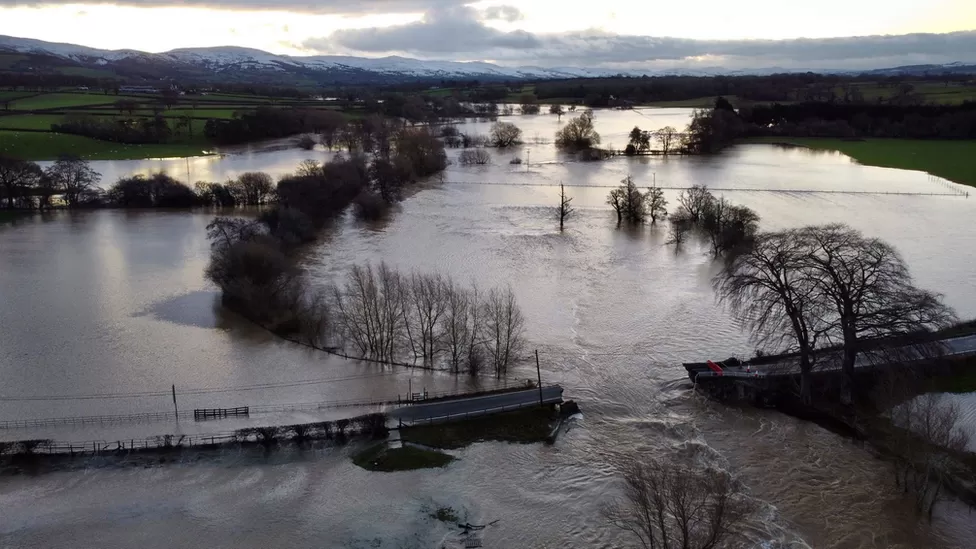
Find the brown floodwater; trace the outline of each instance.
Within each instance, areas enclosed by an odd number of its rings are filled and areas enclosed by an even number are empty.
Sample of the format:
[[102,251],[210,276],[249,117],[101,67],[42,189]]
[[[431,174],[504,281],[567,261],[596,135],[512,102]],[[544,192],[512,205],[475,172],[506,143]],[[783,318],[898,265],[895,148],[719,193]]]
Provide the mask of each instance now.
[[[919,285],[942,292],[963,318],[976,316],[976,280],[971,275],[976,239],[970,226],[976,203],[957,193],[958,187],[922,173],[859,166],[842,155],[757,145],[741,146],[713,158],[625,159],[582,165],[539,142],[514,151],[496,152],[493,166],[451,168],[439,179],[407,199],[385,223],[366,225],[344,217],[301,260],[311,281],[326,285],[355,263],[384,261],[403,270],[435,270],[483,288],[511,284],[527,317],[529,349],[539,349],[544,380],[560,383],[584,411],[553,446],[483,443],[455,452],[460,459],[444,469],[385,474],[361,471],[347,458],[356,447],[261,454],[233,451],[153,468],[96,467],[83,471],[0,478],[0,547],[96,546],[105,547],[435,547],[458,542],[458,532],[428,516],[436,507],[451,506],[471,523],[500,522],[484,531],[485,547],[618,547],[627,541],[600,519],[599,508],[618,493],[610,458],[619,452],[724,467],[736,474],[762,506],[749,531],[757,547],[872,548],[968,548],[976,535],[976,523],[965,507],[951,501],[939,507],[932,525],[916,520],[909,501],[895,488],[889,466],[865,448],[818,427],[770,411],[727,408],[692,395],[680,362],[749,354],[754,346],[715,301],[708,281],[718,268],[698,242],[677,251],[665,244],[665,228],[620,229],[604,202],[608,188],[630,173],[643,186],[656,179],[673,205],[680,187],[703,183],[758,211],[765,229],[841,221],[893,242],[905,256]],[[420,386],[438,391],[459,390],[493,381],[388,369],[337,359],[290,345],[222,310],[202,274],[209,254],[204,228],[213,213],[94,211],[37,216],[0,231],[0,420],[172,410],[168,390],[212,389],[179,397],[182,408],[384,399]],[[191,179],[219,179],[254,168],[281,174],[312,153],[289,149],[189,161],[201,171]],[[44,431],[0,430],[3,440],[35,433],[72,440],[228,429],[221,421],[204,427],[162,422],[138,425],[65,427]],[[688,110],[598,111],[596,127],[621,148],[631,127],[683,126]],[[182,161],[99,163],[96,168],[111,177],[143,169],[185,169]],[[577,211],[560,234],[553,212],[560,182],[566,183]],[[530,139],[545,140],[560,123],[545,116],[516,118]],[[952,196],[889,195],[885,192],[945,193]],[[488,124],[472,121],[466,130],[487,133]],[[528,363],[515,376],[535,376]],[[516,154],[531,164],[508,164]]]

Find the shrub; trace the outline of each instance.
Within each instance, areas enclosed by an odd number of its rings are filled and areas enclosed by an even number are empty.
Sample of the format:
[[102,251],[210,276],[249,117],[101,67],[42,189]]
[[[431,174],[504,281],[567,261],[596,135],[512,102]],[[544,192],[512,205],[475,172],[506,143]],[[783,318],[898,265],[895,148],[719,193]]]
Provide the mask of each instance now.
[[297,140],[297,146],[302,149],[310,151],[314,149],[316,145],[316,140],[310,135],[306,134],[301,136]]
[[357,216],[362,220],[373,221],[383,219],[388,212],[390,205],[379,195],[371,191],[363,191],[354,201],[355,211]]
[[461,152],[458,158],[458,162],[462,165],[486,165],[491,163],[491,156],[485,149],[468,149]]

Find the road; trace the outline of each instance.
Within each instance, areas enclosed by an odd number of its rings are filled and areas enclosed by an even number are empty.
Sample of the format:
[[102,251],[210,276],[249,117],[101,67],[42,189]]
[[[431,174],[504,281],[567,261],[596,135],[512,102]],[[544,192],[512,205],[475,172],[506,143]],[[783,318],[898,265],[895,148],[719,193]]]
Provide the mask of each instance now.
[[[466,415],[477,416],[537,405],[540,399],[539,390],[537,388],[524,390],[465,398],[406,405],[390,411],[388,417],[408,423],[447,419],[451,416],[462,416]],[[544,386],[542,392],[543,403],[548,404],[561,403],[563,390],[560,385]]]
[[[947,357],[972,355],[976,354],[976,335],[970,335],[946,339],[935,343],[884,349],[875,351],[866,350],[859,353],[855,363],[855,368],[866,368],[880,366],[893,362],[903,363],[926,359],[935,356]],[[791,375],[799,373],[798,362],[794,359],[775,363],[754,366],[753,370],[763,375]],[[820,355],[814,365],[814,372],[820,372],[840,370],[842,366],[841,355],[837,351]]]

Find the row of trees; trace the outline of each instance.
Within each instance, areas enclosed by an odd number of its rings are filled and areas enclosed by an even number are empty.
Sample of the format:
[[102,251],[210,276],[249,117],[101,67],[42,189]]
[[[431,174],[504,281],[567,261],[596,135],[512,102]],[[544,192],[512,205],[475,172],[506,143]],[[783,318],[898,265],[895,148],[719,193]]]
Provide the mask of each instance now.
[[483,295],[476,287],[466,288],[447,277],[435,274],[404,274],[381,263],[376,269],[369,265],[352,267],[344,284],[333,287],[331,293],[335,331],[341,346],[351,346],[359,356],[392,363],[402,362],[406,355],[430,368],[445,367],[455,373],[466,372],[476,376],[486,364],[497,376],[504,375],[511,364],[517,361],[524,346],[524,318],[511,289],[490,291]]
[[41,169],[37,163],[22,160],[0,157],[0,202],[4,202],[8,209],[47,209],[54,206],[54,198],[60,196],[67,207],[74,208],[97,202],[101,197],[97,185],[101,178],[100,174],[94,171],[86,161],[73,157],[61,157],[46,169]]
[[628,144],[625,150],[625,154],[630,155],[645,153],[651,149],[652,138],[660,143],[662,154],[667,155],[674,151],[680,144],[680,135],[674,127],[670,126],[666,126],[655,132],[641,130],[637,125],[630,131]]
[[615,210],[618,224],[625,221],[630,224],[641,224],[649,217],[652,224],[656,224],[657,220],[665,218],[668,214],[666,207],[668,203],[663,194],[663,190],[656,187],[648,188],[646,192],[642,193],[634,182],[630,175],[621,181],[620,186],[610,191],[606,202]]

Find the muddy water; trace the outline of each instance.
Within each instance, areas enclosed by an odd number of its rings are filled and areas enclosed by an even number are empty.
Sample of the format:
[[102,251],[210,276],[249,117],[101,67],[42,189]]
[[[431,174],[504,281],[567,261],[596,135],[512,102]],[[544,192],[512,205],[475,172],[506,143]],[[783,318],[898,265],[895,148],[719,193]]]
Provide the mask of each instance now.
[[[963,317],[976,316],[976,283],[968,273],[976,240],[967,226],[975,205],[961,197],[854,195],[801,191],[944,192],[950,187],[923,174],[862,167],[841,156],[757,146],[739,147],[717,158],[619,159],[599,164],[578,164],[544,144],[498,153],[492,167],[451,167],[441,181],[407,199],[387,223],[367,226],[344,218],[304,260],[309,278],[324,284],[355,262],[383,260],[402,269],[436,270],[485,287],[511,283],[526,314],[531,346],[541,351],[544,379],[561,382],[585,413],[554,446],[482,443],[456,453],[460,460],[443,470],[390,474],[365,473],[348,462],[348,449],[254,455],[234,452],[168,467],[94,470],[0,480],[0,541],[14,547],[82,546],[125,547],[432,547],[458,540],[456,533],[427,515],[439,506],[452,506],[472,523],[500,522],[484,531],[486,547],[616,547],[626,541],[602,523],[597,510],[616,493],[610,457],[621,452],[719,465],[733,470],[764,505],[751,530],[757,547],[912,548],[969,548],[976,531],[968,511],[952,503],[941,507],[932,526],[919,524],[892,483],[888,468],[868,451],[819,428],[764,411],[727,409],[692,396],[683,380],[681,361],[749,353],[753,346],[714,302],[708,281],[717,268],[694,241],[678,252],[664,245],[664,229],[619,230],[604,203],[607,188],[628,174],[670,188],[703,182],[758,210],[767,228],[842,220],[898,245],[922,286],[942,291]],[[447,388],[467,385],[442,376],[387,372],[314,354],[283,344],[221,312],[202,276],[207,250],[203,229],[209,214],[92,212],[30,220],[0,232],[0,377],[3,397],[159,392],[174,383],[190,388],[253,387],[268,383],[331,378],[333,383],[200,394],[185,406],[316,401],[403,392],[407,382]],[[168,397],[0,402],[0,417],[39,417],[169,409]],[[637,113],[600,112],[596,126],[614,142],[635,124],[654,127]],[[560,180],[568,185],[578,211],[561,234],[551,216]],[[528,138],[558,125],[553,116],[522,119]],[[279,152],[270,152],[267,165],[250,159],[256,168],[271,171]],[[514,154],[533,159],[528,167],[507,164]]]

